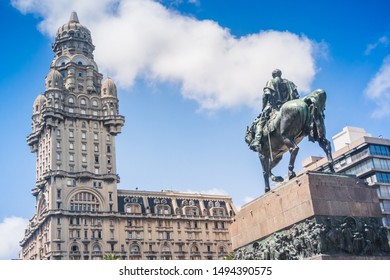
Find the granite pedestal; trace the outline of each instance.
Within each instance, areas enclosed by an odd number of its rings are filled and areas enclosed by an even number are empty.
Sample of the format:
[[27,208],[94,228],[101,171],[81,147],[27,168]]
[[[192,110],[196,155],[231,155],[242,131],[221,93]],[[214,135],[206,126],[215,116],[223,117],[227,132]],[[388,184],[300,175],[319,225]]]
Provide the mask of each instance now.
[[280,185],[262,196],[243,206],[236,216],[231,228],[232,243],[236,259],[384,259],[390,259],[386,231],[381,222],[382,215],[376,190],[354,176],[328,173],[308,172]]

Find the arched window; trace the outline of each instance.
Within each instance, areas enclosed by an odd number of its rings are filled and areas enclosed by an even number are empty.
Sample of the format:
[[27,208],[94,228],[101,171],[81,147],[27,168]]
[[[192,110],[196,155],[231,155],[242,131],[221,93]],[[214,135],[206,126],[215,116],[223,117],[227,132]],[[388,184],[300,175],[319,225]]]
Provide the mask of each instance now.
[[93,249],[93,252],[97,253],[102,251],[101,250],[101,249],[99,245],[97,244],[96,243],[93,247],[92,251]]
[[197,246],[195,245],[194,244],[191,248],[191,252],[194,253],[199,252],[199,250]]
[[77,245],[73,245],[71,248],[71,251],[74,252],[78,252],[79,251],[79,247]]
[[74,98],[73,97],[69,97],[68,102],[70,104],[74,104]]
[[170,253],[170,249],[168,245],[166,244],[164,244],[162,248],[162,252],[168,253],[169,251]]
[[98,104],[97,100],[93,100],[92,102],[92,106],[97,107],[98,105]]
[[140,249],[138,245],[135,244],[131,246],[130,251],[130,252],[134,254],[135,253],[139,253],[140,251]]
[[100,209],[100,202],[95,195],[89,192],[79,192],[74,195],[73,196],[70,201],[70,211],[85,212],[98,212]]
[[80,105],[84,105],[85,107],[86,103],[86,99],[85,98],[81,98],[80,101]]

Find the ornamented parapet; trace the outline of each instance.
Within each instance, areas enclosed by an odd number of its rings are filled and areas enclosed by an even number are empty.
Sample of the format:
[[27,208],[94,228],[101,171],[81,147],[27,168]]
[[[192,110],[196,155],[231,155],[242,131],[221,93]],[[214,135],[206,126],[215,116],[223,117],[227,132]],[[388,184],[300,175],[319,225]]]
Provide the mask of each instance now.
[[382,225],[380,218],[367,217],[361,218],[347,216],[346,217],[317,216],[295,224],[288,228],[281,230],[241,248],[237,249],[234,254],[234,259],[239,260],[289,260],[306,259],[323,254],[343,254],[361,256],[382,255],[386,255],[390,253],[386,229]]

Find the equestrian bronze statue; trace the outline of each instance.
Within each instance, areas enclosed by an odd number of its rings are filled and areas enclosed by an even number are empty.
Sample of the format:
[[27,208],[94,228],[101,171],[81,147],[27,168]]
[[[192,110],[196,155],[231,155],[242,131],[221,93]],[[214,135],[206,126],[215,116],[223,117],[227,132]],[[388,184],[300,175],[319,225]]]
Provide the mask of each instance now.
[[[317,142],[326,154],[330,171],[334,173],[331,151],[331,144],[326,138],[326,133],[324,121],[324,115],[326,100],[326,92],[321,89],[317,89],[303,99],[297,98],[299,96],[293,83],[285,79],[281,79],[281,71],[277,69],[273,73],[273,80],[269,81],[264,91],[264,95],[268,94],[267,98],[263,98],[263,111],[247,130],[245,140],[251,150],[258,152],[263,171],[265,186],[265,192],[270,190],[269,178],[276,182],[283,182],[283,177],[272,175],[272,170],[280,161],[284,153],[290,151],[290,157],[288,169],[289,180],[295,177],[294,166],[295,160],[299,149],[298,145],[304,137],[308,136],[310,141]],[[264,99],[268,103],[264,105]]]

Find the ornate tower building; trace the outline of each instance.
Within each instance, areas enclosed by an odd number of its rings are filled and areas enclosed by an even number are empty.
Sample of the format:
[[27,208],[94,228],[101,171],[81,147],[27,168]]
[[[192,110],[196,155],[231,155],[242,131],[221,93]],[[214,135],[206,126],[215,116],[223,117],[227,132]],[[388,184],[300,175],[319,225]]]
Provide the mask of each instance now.
[[116,173],[115,138],[124,124],[124,116],[119,116],[117,90],[114,82],[109,77],[103,82],[93,55],[94,47],[89,29],[80,24],[77,14],[73,12],[68,22],[58,29],[55,41],[52,47],[55,55],[45,82],[45,92],[37,97],[33,105],[32,132],[27,138],[28,145],[36,155],[36,184],[32,192],[36,199],[36,214],[31,221],[30,226],[22,243],[23,249],[23,258],[30,258],[33,250],[35,259],[63,257],[61,253],[52,253],[63,251],[64,237],[67,239],[80,237],[84,232],[76,231],[76,236],[71,236],[63,229],[69,227],[72,222],[78,224],[82,223],[80,217],[73,221],[66,218],[73,210],[91,212],[108,212],[117,211],[117,185],[119,178]]
[[226,257],[232,250],[229,229],[236,211],[230,197],[226,196],[180,193],[172,191],[153,192],[124,190],[116,189],[120,178],[116,173],[116,161],[115,138],[124,124],[124,117],[119,114],[116,84],[109,78],[103,81],[93,57],[94,46],[92,43],[90,31],[79,22],[77,14],[73,11],[69,21],[58,29],[53,47],[55,55],[45,82],[45,92],[39,95],[34,102],[32,120],[32,133],[26,138],[31,151],[36,154],[36,184],[31,193],[36,197],[36,212],[32,218],[20,244],[22,248],[20,255],[20,259],[102,259],[107,254],[123,259],[217,259]]

